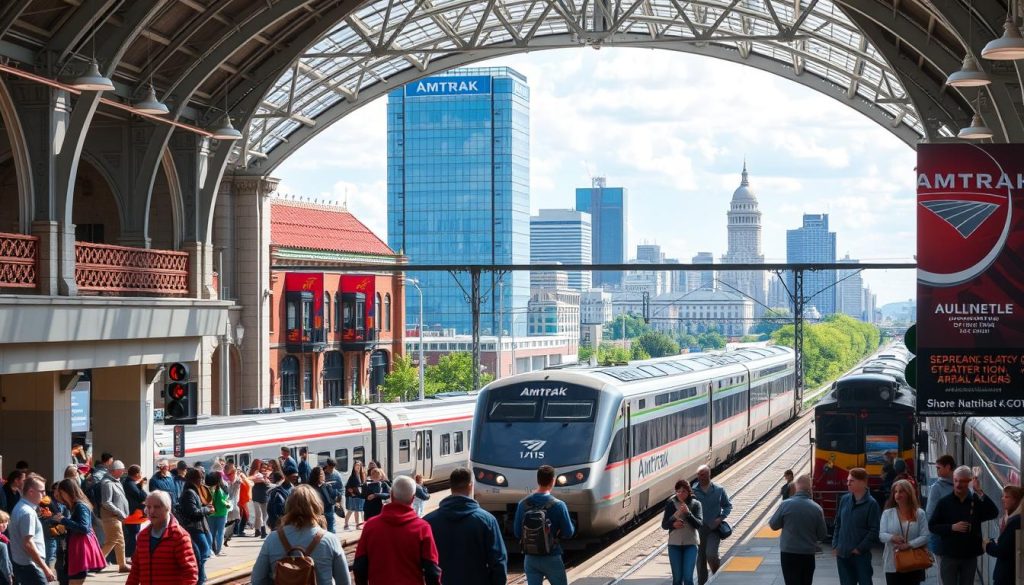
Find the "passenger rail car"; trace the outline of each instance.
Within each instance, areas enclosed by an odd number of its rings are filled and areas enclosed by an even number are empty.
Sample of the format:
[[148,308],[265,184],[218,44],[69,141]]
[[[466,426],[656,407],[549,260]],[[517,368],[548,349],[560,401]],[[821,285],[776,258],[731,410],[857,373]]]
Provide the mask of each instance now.
[[823,507],[828,525],[833,525],[838,499],[847,492],[846,480],[850,469],[857,467],[865,468],[869,475],[869,488],[880,500],[886,496],[882,469],[887,457],[902,459],[912,477],[918,477],[917,447],[919,442],[915,392],[906,384],[899,363],[907,356],[884,354],[871,359],[835,382],[831,389],[815,407],[815,432],[813,482],[814,499]]
[[579,546],[630,523],[652,506],[659,506],[669,497],[678,478],[692,478],[700,464],[716,465],[797,414],[793,350],[781,347],[763,347],[716,353],[702,353],[631,362],[627,365],[606,367],[574,367],[528,373],[492,382],[479,393],[470,458],[476,481],[476,500],[502,522],[507,535],[513,533],[511,524],[518,501],[536,488],[536,468],[546,463],[556,469],[555,495],[567,503],[578,535],[566,545]]
[[[256,458],[263,460],[279,457],[282,445],[288,447],[297,461],[299,448],[307,447],[311,458],[321,464],[330,456],[337,461],[339,471],[347,474],[355,460],[378,462],[389,476],[422,474],[427,483],[446,481],[451,470],[467,463],[471,424],[476,401],[475,394],[414,402],[335,407],[282,414],[265,414],[201,420],[198,425],[185,427],[185,459],[190,463],[195,461],[210,462],[216,457],[229,458],[246,468]],[[170,427],[159,427],[155,438],[157,459],[171,457],[173,449]]]

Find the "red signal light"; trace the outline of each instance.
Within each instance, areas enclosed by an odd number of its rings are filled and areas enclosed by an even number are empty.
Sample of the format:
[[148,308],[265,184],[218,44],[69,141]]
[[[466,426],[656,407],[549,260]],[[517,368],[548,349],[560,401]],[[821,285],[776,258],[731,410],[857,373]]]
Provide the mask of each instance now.
[[168,377],[171,381],[178,382],[182,382],[187,381],[189,374],[188,368],[185,364],[179,363],[172,363],[168,369]]
[[176,383],[170,385],[168,390],[170,397],[175,400],[180,400],[184,398],[187,393],[187,389],[185,385],[186,384]]

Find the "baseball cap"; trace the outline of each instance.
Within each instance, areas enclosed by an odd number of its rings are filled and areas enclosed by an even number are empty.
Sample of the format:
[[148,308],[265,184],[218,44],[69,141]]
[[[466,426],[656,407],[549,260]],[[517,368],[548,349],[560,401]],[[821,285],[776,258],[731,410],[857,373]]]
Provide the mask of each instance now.
[[123,462],[119,460],[115,460],[112,466],[113,471],[114,470],[121,470],[125,469],[125,466]]

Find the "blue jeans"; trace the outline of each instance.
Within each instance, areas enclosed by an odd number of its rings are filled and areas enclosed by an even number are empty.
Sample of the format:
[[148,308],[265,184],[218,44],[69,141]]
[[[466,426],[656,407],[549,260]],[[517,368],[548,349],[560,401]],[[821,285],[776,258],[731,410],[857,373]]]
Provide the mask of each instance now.
[[21,565],[16,563],[12,563],[14,581],[20,585],[47,585],[47,580],[44,574],[40,568],[34,564],[28,565]]
[[133,558],[135,553],[137,537],[141,529],[141,524],[124,524],[125,552],[127,558]]
[[223,544],[226,521],[226,516],[216,517],[211,515],[208,519],[211,532],[210,536],[212,549],[215,554],[219,554]]
[[197,585],[202,585],[206,582],[205,566],[205,562],[211,555],[211,547],[208,532],[192,529],[187,529],[192,542],[192,546],[198,567],[198,576]]
[[326,530],[331,533],[335,533],[336,516],[333,509],[327,509],[324,514],[326,522]]
[[871,564],[871,552],[864,552],[859,555],[851,555],[847,557],[837,557],[837,567],[841,585],[872,585],[872,580],[873,570]]
[[672,572],[672,585],[693,585],[693,579],[698,549],[696,545],[668,545],[668,555]]
[[525,555],[524,560],[524,571],[527,577],[527,581],[528,585],[542,585],[545,576],[551,585],[567,585],[568,583],[565,569],[561,554],[554,554],[545,556],[535,555]]

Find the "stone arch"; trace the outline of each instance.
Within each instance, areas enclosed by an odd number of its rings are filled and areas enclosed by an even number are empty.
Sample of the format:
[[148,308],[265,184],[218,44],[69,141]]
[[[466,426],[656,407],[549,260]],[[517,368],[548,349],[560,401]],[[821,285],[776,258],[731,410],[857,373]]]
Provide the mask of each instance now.
[[[0,117],[6,130],[6,146],[0,148],[0,161],[8,161],[13,172],[14,183],[17,188],[17,231],[26,234],[31,231],[31,224],[34,217],[34,203],[30,156],[23,129],[11,96],[3,79],[0,79]],[[6,207],[6,202],[0,193],[0,202]],[[0,232],[9,227],[0,225]],[[0,181],[4,181],[1,174]]]
[[[180,249],[183,238],[184,208],[182,189],[174,159],[169,150],[165,149],[160,161],[156,176],[152,184],[150,195],[146,198],[145,235],[150,242],[151,247],[158,249]],[[171,222],[166,221],[167,216],[171,218]]]
[[93,158],[83,154],[75,179],[74,194],[70,221],[76,226],[76,240],[108,244],[116,244],[119,240],[124,220],[123,202],[117,195],[109,175],[102,166],[97,164]]

